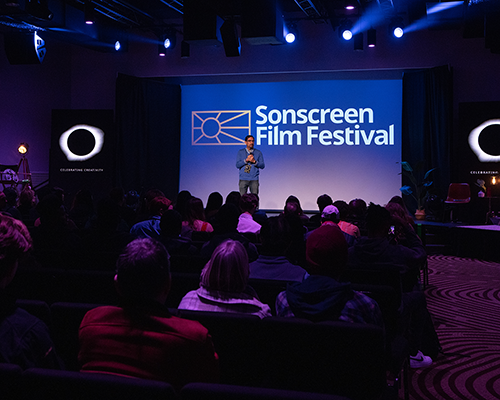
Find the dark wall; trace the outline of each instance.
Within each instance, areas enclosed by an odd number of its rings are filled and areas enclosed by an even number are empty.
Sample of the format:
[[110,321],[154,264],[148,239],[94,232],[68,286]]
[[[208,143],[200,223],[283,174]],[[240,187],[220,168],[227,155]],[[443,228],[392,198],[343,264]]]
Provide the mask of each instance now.
[[415,32],[407,34],[401,42],[388,38],[383,30],[377,31],[377,46],[374,50],[365,47],[364,51],[354,51],[351,43],[340,41],[329,25],[324,26],[305,23],[301,25],[301,40],[295,45],[272,46],[268,45],[250,46],[243,43],[241,57],[226,58],[222,47],[191,47],[191,57],[180,58],[180,46],[176,46],[173,53],[161,58],[157,56],[156,43],[131,42],[128,54],[102,53],[62,43],[47,42],[47,54],[42,65],[9,65],[0,39],[0,164],[18,163],[19,159],[16,149],[20,142],[26,141],[31,144],[29,160],[32,171],[47,172],[50,141],[50,117],[52,109],[115,109],[115,86],[118,73],[141,77],[235,74],[253,74],[274,72],[367,70],[380,69],[408,69],[450,65],[453,69],[454,102],[454,131],[458,130],[458,104],[462,102],[487,101],[500,101],[500,55],[496,55],[484,48],[484,39],[463,39],[461,30]]

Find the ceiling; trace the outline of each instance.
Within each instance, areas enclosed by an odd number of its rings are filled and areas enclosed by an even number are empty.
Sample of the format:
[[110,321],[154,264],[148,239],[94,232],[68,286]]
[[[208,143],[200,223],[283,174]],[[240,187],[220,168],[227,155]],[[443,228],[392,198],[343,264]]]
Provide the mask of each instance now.
[[[197,7],[206,5],[224,20],[230,19],[239,25],[246,5],[250,1],[256,12],[267,12],[268,5],[275,1],[285,20],[311,24],[330,24],[335,29],[345,17],[355,20],[374,8],[388,20],[395,16],[400,16],[409,24],[426,16],[426,0],[354,0],[357,7],[350,12],[345,9],[346,0],[90,0],[0,0],[0,33],[7,33],[17,31],[44,31],[60,40],[100,49],[98,42],[102,40],[102,31],[125,34],[131,39],[141,36],[157,36],[167,29],[175,29],[179,35],[183,35],[183,20],[186,7],[193,4]],[[476,37],[484,31],[484,15],[498,14],[498,0],[466,0],[459,14],[455,13],[453,17],[437,18],[433,29],[466,27],[474,23],[473,29],[469,27],[469,37]],[[85,2],[93,6],[96,23],[92,30],[84,22]]]

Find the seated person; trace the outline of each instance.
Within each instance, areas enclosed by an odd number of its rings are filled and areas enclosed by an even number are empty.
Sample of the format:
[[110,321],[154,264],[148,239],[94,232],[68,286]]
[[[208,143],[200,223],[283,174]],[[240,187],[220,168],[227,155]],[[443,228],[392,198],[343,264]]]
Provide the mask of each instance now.
[[253,220],[253,215],[257,209],[258,205],[258,198],[256,194],[248,193],[243,195],[242,194],[239,204],[240,209],[242,212],[239,217],[239,223],[238,221],[237,231],[241,233],[246,233],[248,232],[258,234],[261,229],[261,225]]
[[[323,210],[321,217],[321,225],[334,225],[338,226],[339,218],[338,220],[339,215],[339,211],[336,206],[331,205],[327,205]],[[356,242],[356,238],[349,234],[344,231],[342,231],[349,247],[353,246]],[[306,235],[306,239],[310,235],[310,231]]]
[[270,307],[259,300],[254,290],[247,285],[249,277],[249,268],[248,257],[244,247],[239,241],[227,240],[218,246],[213,253],[211,258],[202,271],[200,288],[185,295],[181,301],[178,308],[183,309],[205,311],[253,314],[263,318],[271,315]]
[[229,239],[240,242],[244,247],[247,252],[249,261],[251,262],[256,260],[258,256],[258,252],[256,246],[245,237],[238,232],[237,229],[240,213],[239,208],[231,204],[224,204],[216,215],[216,228],[213,236],[210,241],[204,244],[200,252],[200,255],[206,257],[207,259],[211,257],[213,252],[220,244]]
[[49,335],[49,329],[42,321],[15,305],[15,300],[6,293],[6,286],[11,282],[15,275],[19,261],[32,247],[32,241],[26,226],[20,221],[0,213],[0,362],[16,364],[25,369],[34,367],[43,368],[62,369],[62,364],[55,352],[53,343]]
[[181,236],[182,224],[182,216],[175,210],[166,210],[161,217],[160,225],[161,231],[160,241],[164,244],[167,250],[170,255],[196,255],[199,253],[198,249],[189,238]]
[[332,199],[329,195],[325,194],[323,194],[317,198],[317,204],[319,212],[318,214],[315,214],[309,218],[309,226],[317,227],[321,225],[321,214],[322,214],[325,207],[333,204],[333,200]]
[[90,310],[82,320],[79,332],[80,345],[79,360],[82,372],[106,373],[168,382],[177,390],[189,382],[217,382],[219,373],[218,360],[208,331],[199,322],[173,317],[164,305],[170,290],[171,280],[169,265],[169,256],[163,244],[148,238],[135,240],[127,245],[125,250],[118,259],[115,280],[116,288],[121,300],[121,306],[103,306]]
[[148,203],[149,218],[143,221],[134,224],[129,232],[137,238],[152,238],[159,241],[160,233],[160,223],[161,215],[166,211],[173,208],[170,200],[163,196],[157,196]]
[[311,233],[306,243],[306,256],[308,264],[308,272],[310,276],[303,281],[289,284],[286,291],[279,293],[276,300],[276,316],[305,318],[314,322],[339,320],[349,322],[366,323],[383,326],[381,311],[376,301],[361,293],[352,290],[349,283],[340,283],[338,280],[341,274],[346,267],[348,249],[346,239],[338,226],[330,225],[322,225]]
[[268,218],[268,219],[261,229],[261,236],[262,245],[260,254],[256,261],[250,263],[250,279],[268,279],[294,281],[301,282],[307,273],[303,268],[290,262],[285,256],[287,250],[292,242],[290,227],[287,220],[282,216]]
[[[429,356],[422,354],[420,349],[424,339],[424,332],[435,332],[427,306],[425,295],[418,282],[420,268],[424,265],[427,255],[424,247],[421,241],[406,218],[402,218],[395,214],[391,216],[390,212],[382,206],[370,203],[367,211],[366,220],[367,237],[361,237],[356,245],[349,249],[349,268],[390,268],[397,267],[401,275],[403,294],[401,312],[401,329],[408,339],[410,347],[410,367],[415,368],[427,367],[433,362]],[[391,226],[395,227],[394,231],[404,236],[406,245],[402,245],[395,242],[391,232]]]
[[185,219],[182,223],[183,228],[182,235],[191,238],[191,234],[193,231],[198,232],[213,232],[213,228],[211,224],[205,221],[205,215],[204,210],[203,203],[201,199],[195,197],[191,197],[188,201],[186,207],[186,214]]
[[338,219],[339,219],[338,223],[337,223],[341,230],[346,233],[350,235],[355,237],[356,239],[360,237],[360,231],[357,225],[351,223],[346,220],[349,214],[349,206],[345,201],[341,200],[336,200],[333,204],[339,211]]

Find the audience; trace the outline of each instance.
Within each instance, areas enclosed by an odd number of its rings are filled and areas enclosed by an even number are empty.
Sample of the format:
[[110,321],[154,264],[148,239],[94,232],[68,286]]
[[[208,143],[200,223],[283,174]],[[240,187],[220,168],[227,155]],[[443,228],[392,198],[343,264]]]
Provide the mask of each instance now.
[[16,364],[25,369],[33,367],[58,369],[62,369],[62,364],[55,352],[54,346],[50,337],[48,327],[40,320],[17,306],[14,298],[10,297],[6,290],[7,285],[11,282],[16,273],[20,259],[31,249],[32,243],[30,235],[25,225],[21,222],[9,216],[0,213],[0,362]]
[[170,290],[171,282],[169,267],[169,255],[163,245],[151,239],[136,239],[128,245],[118,259],[115,280],[117,291],[121,299],[121,307],[103,306],[93,309],[86,314],[81,324],[79,333],[80,345],[79,359],[82,372],[97,372],[164,381],[171,384],[178,389],[190,382],[217,382],[219,372],[217,355],[214,350],[209,333],[199,322],[173,317],[164,305]]
[[261,229],[260,236],[262,244],[259,255],[256,261],[250,263],[250,278],[255,279],[268,279],[277,280],[296,281],[301,282],[307,274],[303,268],[297,265],[292,264],[285,256],[292,242],[291,229],[286,219],[282,216],[270,217],[264,224]]
[[17,189],[13,187],[6,187],[3,192],[5,195],[6,202],[6,206],[4,210],[6,212],[14,218],[22,221],[22,217],[21,212],[17,209],[18,195]]
[[338,219],[340,220],[337,223],[341,230],[346,233],[356,238],[356,239],[360,237],[360,232],[359,228],[355,225],[347,221],[349,213],[349,206],[345,201],[341,200],[336,200],[333,204],[339,211]]
[[201,255],[205,257],[210,258],[215,249],[223,242],[229,239],[238,241],[242,244],[247,252],[250,262],[255,261],[258,256],[258,252],[256,246],[245,237],[238,232],[237,229],[240,213],[238,208],[232,204],[224,204],[216,215],[216,229],[213,236],[210,241],[204,244],[200,252]]
[[189,238],[181,236],[182,224],[182,217],[177,211],[172,209],[164,212],[161,217],[160,224],[161,235],[160,240],[165,246],[170,255],[195,255],[199,253],[198,249]]
[[360,235],[364,236],[366,235],[365,222],[367,207],[366,202],[362,199],[357,198],[350,201],[348,205],[348,215],[346,221],[357,226],[360,232]]
[[201,199],[195,197],[191,197],[187,202],[185,212],[185,218],[182,222],[183,229],[182,231],[182,235],[187,237],[191,237],[193,231],[196,232],[206,232],[210,233],[213,232],[213,228],[210,223],[206,222],[204,212],[203,203]]
[[276,312],[278,316],[304,318],[315,322],[340,320],[348,322],[367,323],[383,326],[381,312],[377,303],[364,294],[352,290],[349,283],[340,283],[338,280],[341,274],[346,267],[348,250],[346,239],[338,226],[332,225],[322,225],[311,233],[306,243],[307,270],[310,275],[302,282],[289,283],[286,290],[278,295],[276,302]]
[[[338,226],[338,221],[339,211],[336,206],[331,205],[327,205],[323,210],[321,217],[321,225],[334,225]],[[343,231],[342,231],[349,247],[353,246],[356,241],[355,237]],[[310,235],[311,231],[306,234],[306,239]]]
[[323,194],[317,198],[317,204],[319,212],[318,214],[314,214],[314,215],[310,217],[309,221],[312,226],[318,227],[321,223],[321,214],[322,214],[325,207],[333,204],[333,200],[332,199],[329,195],[325,194]]
[[205,209],[205,217],[208,222],[212,223],[212,221],[218,211],[222,205],[224,200],[223,199],[222,195],[218,192],[212,192],[208,197]]
[[172,204],[170,200],[163,196],[159,196],[152,199],[149,203],[149,218],[143,221],[139,222],[132,226],[130,233],[138,238],[151,238],[159,240],[160,236],[160,223],[161,215],[166,211],[171,208],[172,208]]
[[37,202],[37,198],[34,190],[29,187],[29,185],[25,185],[21,192],[19,196],[19,204],[18,209],[21,214],[22,220],[24,224],[28,227],[33,227],[35,221],[39,216],[36,211],[35,208]]
[[240,209],[242,212],[239,217],[239,223],[238,221],[237,231],[241,233],[253,233],[258,234],[262,226],[253,220],[253,215],[257,209],[258,205],[258,198],[256,194],[248,193],[241,196],[239,204]]
[[[421,347],[424,340],[424,332],[430,332],[434,331],[428,310],[424,293],[420,289],[418,280],[420,268],[424,265],[427,254],[421,241],[406,218],[402,218],[396,214],[391,215],[387,209],[378,205],[370,203],[366,218],[367,237],[361,237],[356,245],[349,250],[349,268],[398,268],[401,275],[403,291],[401,313],[401,328],[408,338],[410,349],[410,367],[415,368],[427,367],[432,363],[432,359],[421,352]],[[397,244],[391,237],[392,233],[391,226],[398,226],[397,231],[404,235],[407,245]]]
[[68,214],[69,218],[74,222],[79,229],[83,229],[89,226],[90,219],[94,216],[94,203],[92,194],[90,190],[86,189],[82,189],[77,192],[74,199],[71,207]]
[[243,246],[239,241],[227,240],[216,248],[201,274],[200,288],[185,295],[178,306],[179,309],[220,312],[242,313],[255,315],[261,318],[271,316],[271,311],[269,306],[260,302],[254,290],[247,285],[249,277],[249,267],[248,256]]

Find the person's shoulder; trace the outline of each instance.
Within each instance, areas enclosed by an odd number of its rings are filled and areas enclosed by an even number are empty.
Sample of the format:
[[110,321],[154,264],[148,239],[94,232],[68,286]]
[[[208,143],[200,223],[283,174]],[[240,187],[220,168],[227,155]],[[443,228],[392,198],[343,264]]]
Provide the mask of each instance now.
[[204,342],[209,334],[208,330],[198,321],[181,318],[181,317],[172,316],[168,318],[168,324],[171,328],[175,330],[176,334],[188,340]]

